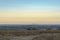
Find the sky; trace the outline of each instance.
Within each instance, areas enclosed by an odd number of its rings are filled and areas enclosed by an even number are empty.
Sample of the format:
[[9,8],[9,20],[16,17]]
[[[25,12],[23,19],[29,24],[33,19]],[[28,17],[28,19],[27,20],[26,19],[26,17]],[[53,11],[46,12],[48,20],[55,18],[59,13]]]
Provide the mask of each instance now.
[[13,23],[24,24],[47,24],[45,23],[50,24],[60,24],[60,0],[0,0],[0,24],[7,24],[5,23],[9,24],[7,23],[11,24],[9,23],[13,24],[11,23],[15,24]]

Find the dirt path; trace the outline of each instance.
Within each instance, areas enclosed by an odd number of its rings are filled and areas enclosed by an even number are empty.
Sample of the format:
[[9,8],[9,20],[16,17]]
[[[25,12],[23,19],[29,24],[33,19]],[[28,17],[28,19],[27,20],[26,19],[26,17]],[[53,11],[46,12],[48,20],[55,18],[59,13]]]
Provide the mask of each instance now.
[[36,38],[36,35],[34,36],[0,36],[0,40],[32,40],[35,36]]
[[10,40],[31,40],[36,36],[21,36],[19,37],[14,37]]

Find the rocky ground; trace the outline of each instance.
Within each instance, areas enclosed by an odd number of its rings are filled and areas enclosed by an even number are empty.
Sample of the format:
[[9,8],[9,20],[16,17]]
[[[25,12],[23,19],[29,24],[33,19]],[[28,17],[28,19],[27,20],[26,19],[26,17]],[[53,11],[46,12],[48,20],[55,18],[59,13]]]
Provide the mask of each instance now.
[[35,37],[36,38],[31,39],[34,40],[60,40],[60,33],[44,33],[40,35]]
[[43,33],[39,35],[35,35],[25,36],[4,36],[0,35],[0,40],[60,40],[60,33]]
[[0,36],[0,40],[31,40],[36,36]]

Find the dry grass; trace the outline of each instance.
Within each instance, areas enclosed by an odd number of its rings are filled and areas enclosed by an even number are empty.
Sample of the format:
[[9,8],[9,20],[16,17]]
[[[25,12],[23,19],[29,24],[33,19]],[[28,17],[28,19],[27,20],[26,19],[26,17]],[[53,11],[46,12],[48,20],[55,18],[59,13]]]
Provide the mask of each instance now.
[[38,36],[37,36],[31,40],[60,40],[60,33],[47,33],[45,34],[46,33],[42,34]]
[[60,33],[60,30],[0,30],[0,35],[8,35],[6,34],[13,35],[19,36],[22,35],[38,35],[42,33]]
[[[60,30],[58,29],[57,30],[51,30],[51,29],[41,30],[41,29],[40,30],[0,30],[0,35],[2,35],[4,37],[5,36],[6,38],[2,38],[2,39],[0,39],[0,40],[10,40],[10,37],[8,38],[8,36],[18,36],[19,37],[20,36],[40,35],[33,38],[32,40],[60,40]],[[58,35],[55,34],[56,32]],[[54,34],[53,33],[54,33]],[[59,34],[58,33],[59,33]],[[7,36],[7,37],[6,36]]]

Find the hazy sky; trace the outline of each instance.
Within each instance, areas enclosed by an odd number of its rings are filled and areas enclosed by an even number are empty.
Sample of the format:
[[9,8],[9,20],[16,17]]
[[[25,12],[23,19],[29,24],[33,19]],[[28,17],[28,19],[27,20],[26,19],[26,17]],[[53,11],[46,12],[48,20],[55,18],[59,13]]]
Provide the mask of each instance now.
[[40,24],[43,23],[41,24],[50,23],[60,23],[60,0],[0,0],[0,23],[15,23],[28,24]]

